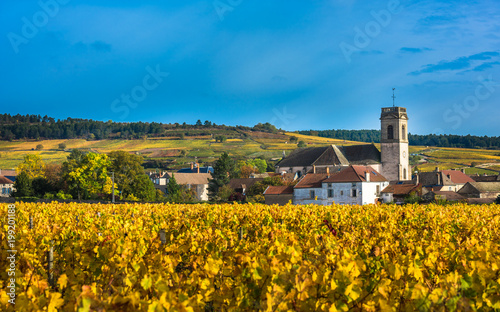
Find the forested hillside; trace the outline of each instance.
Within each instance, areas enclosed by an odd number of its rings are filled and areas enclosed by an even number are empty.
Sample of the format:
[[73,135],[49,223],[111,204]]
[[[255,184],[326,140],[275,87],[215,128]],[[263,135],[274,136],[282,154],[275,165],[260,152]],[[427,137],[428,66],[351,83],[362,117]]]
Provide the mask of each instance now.
[[203,123],[199,119],[195,125],[183,123],[165,124],[153,122],[143,122],[121,123],[110,121],[105,122],[92,120],[68,118],[64,120],[56,120],[48,116],[32,115],[19,115],[12,116],[8,114],[0,114],[0,140],[6,140],[29,139],[72,139],[78,138],[102,140],[103,139],[136,139],[145,137],[170,137],[199,136],[215,134],[217,135],[238,136],[243,135],[238,131],[257,131],[273,133],[279,132],[274,126],[268,123],[263,124],[259,123],[253,127],[217,125],[207,120]]

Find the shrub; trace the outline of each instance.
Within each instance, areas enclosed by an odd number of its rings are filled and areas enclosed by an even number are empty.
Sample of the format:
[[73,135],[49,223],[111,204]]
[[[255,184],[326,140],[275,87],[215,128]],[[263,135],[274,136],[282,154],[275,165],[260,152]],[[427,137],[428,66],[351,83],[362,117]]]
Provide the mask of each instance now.
[[45,147],[41,144],[38,144],[36,147],[36,150],[41,150]]

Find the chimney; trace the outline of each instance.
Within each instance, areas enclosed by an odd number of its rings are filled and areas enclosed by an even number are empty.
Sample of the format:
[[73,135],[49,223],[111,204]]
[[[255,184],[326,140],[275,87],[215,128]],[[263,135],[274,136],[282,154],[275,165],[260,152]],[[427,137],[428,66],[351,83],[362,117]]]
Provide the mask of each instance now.
[[199,175],[200,171],[200,166],[197,162],[197,172]]
[[465,174],[465,168],[464,168],[460,170],[462,171],[461,172]]
[[439,171],[437,174],[437,185],[441,185],[441,177]]
[[315,175],[316,171],[316,167],[317,166],[313,165],[313,172]]
[[328,167],[326,167],[327,178],[331,177],[330,176],[330,168]]
[[194,164],[195,163],[191,162],[190,167],[191,170],[195,169],[194,168]]
[[439,167],[436,167],[435,170],[435,172],[439,172]]
[[370,182],[370,172],[365,172],[365,176],[366,182]]
[[418,186],[419,182],[419,174],[420,173],[416,172],[416,183]]

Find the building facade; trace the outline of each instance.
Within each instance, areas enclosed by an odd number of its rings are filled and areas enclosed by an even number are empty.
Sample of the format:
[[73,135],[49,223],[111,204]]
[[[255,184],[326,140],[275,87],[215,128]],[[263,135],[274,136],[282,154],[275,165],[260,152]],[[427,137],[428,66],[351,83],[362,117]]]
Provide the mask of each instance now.
[[406,108],[400,107],[388,107],[382,108],[381,119],[381,147],[382,169],[382,173],[389,181],[400,181],[409,180],[411,176],[409,161],[408,138],[408,118]]

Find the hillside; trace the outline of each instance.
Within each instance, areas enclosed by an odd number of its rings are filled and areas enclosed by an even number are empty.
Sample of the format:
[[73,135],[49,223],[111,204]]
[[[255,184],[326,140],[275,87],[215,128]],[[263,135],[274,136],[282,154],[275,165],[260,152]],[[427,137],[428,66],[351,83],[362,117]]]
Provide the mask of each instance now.
[[[5,169],[15,168],[22,160],[24,155],[30,153],[39,154],[46,162],[62,163],[73,148],[82,149],[105,153],[115,150],[123,150],[144,156],[146,166],[174,169],[185,167],[191,162],[195,160],[202,164],[210,164],[225,151],[236,159],[262,158],[275,161],[281,158],[284,150],[287,155],[298,146],[296,142],[304,141],[308,147],[332,144],[342,145],[369,144],[364,143],[291,133],[272,133],[256,131],[239,131],[240,138],[228,139],[222,143],[216,142],[215,138],[209,135],[201,135],[182,139],[169,137],[161,137],[130,140],[117,139],[113,140],[86,140],[82,139],[60,140],[0,141],[0,168]],[[488,173],[493,174],[500,171],[500,151],[476,149],[442,148],[430,148],[414,146],[410,146],[413,163],[419,171],[430,171],[438,167],[442,169],[465,168],[467,173]],[[63,151],[58,147],[60,143],[64,143],[67,147]],[[38,144],[44,145],[42,150],[35,150]]]

